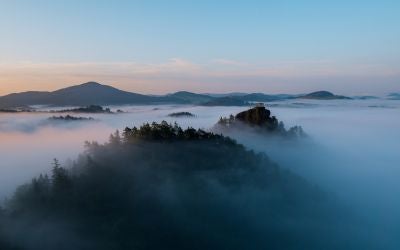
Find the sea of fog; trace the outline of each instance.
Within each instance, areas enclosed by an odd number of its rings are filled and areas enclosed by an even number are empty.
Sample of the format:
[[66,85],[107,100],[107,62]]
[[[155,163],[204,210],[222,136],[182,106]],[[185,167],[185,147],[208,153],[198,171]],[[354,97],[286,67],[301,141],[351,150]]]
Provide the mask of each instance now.
[[[283,167],[288,168],[336,196],[351,209],[361,216],[368,217],[372,227],[385,238],[386,231],[389,238],[396,232],[400,232],[400,101],[390,100],[336,100],[328,101],[306,100],[293,100],[280,102],[267,103],[273,114],[288,127],[300,124],[309,136],[309,142],[305,143],[289,144],[264,137],[245,133],[232,135],[240,142],[252,149],[265,152]],[[60,114],[36,113],[0,114],[0,197],[3,199],[11,194],[16,187],[41,173],[47,173],[51,168],[51,163],[54,157],[63,162],[74,160],[84,148],[84,141],[97,141],[102,142],[108,139],[109,134],[118,129],[122,130],[127,126],[138,126],[145,122],[160,121],[176,122],[183,127],[210,129],[221,116],[228,116],[246,109],[245,107],[208,107],[173,105],[161,105],[159,106],[133,106],[111,107],[112,110],[122,109],[125,113],[117,114],[73,114],[77,116],[93,117],[95,121],[71,122],[60,121],[52,123],[47,119],[51,116]],[[186,111],[193,113],[197,117],[187,118],[169,118],[168,113]]]

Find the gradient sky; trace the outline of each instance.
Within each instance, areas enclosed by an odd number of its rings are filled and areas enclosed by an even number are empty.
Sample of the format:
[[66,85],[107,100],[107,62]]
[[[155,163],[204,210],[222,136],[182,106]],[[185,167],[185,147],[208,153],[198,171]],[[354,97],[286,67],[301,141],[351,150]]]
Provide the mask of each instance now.
[[325,89],[341,94],[385,94],[389,92],[400,92],[400,0],[362,1],[309,1],[305,0],[239,1],[150,1],[105,1],[97,0],[42,1],[0,0],[0,95],[25,90],[51,90],[92,80],[140,93],[163,93],[181,90],[200,92],[230,92],[234,91],[280,93],[296,93]]

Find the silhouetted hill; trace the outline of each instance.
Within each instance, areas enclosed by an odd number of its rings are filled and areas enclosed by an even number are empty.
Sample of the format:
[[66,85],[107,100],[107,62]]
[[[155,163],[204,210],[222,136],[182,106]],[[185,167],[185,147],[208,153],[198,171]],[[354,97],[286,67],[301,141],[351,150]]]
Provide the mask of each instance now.
[[367,100],[380,99],[379,97],[375,96],[365,95],[367,96],[363,95],[365,96],[354,96],[350,97],[353,99],[362,100]]
[[[29,183],[18,188],[0,216],[0,242],[23,249],[61,250],[86,249],[177,249],[230,249],[326,249],[326,245],[342,246],[335,234],[344,230],[336,224],[337,218],[331,212],[334,204],[325,194],[302,178],[286,170],[282,169],[265,155],[251,151],[227,137],[191,128],[183,129],[176,125],[161,122],[125,129],[123,134],[114,133],[107,144],[87,143],[85,153],[69,167],[63,167],[55,160],[51,176],[40,175]],[[321,240],[315,240],[316,232]]]
[[188,103],[197,104],[198,104],[210,101],[211,100],[215,98],[208,95],[192,93],[193,92],[181,91],[175,93],[167,95],[168,97],[172,97],[183,101]]
[[15,93],[0,97],[0,107],[6,108],[9,107],[16,107],[27,106],[37,104],[41,104],[45,99],[46,101],[51,92],[27,91],[29,92]]
[[14,109],[0,109],[0,113],[16,113],[21,112],[21,111]]
[[204,103],[201,104],[204,106],[245,106],[249,105],[249,103],[240,99],[240,98],[228,96],[226,97],[224,97],[216,98]]
[[400,93],[391,93],[388,95],[388,99],[393,100],[400,100]]
[[295,98],[294,95],[283,94],[269,95],[261,93],[253,93],[249,94],[243,93],[218,94],[197,94],[184,91],[180,91],[182,92],[177,92],[168,96],[177,98],[188,102],[188,103],[205,105],[206,106],[239,106],[248,105],[248,102],[267,102],[283,100],[288,99]]
[[[86,105],[95,104],[99,105],[112,104],[143,103],[153,102],[156,101],[161,101],[156,97],[151,97],[144,95],[123,91],[106,85],[102,85],[98,83],[94,82],[89,82],[84,84],[83,84],[62,89],[52,92],[51,101],[53,105],[71,105],[71,103],[74,105]],[[61,101],[55,101],[55,99],[61,99]]]
[[291,99],[296,97],[295,95],[283,94],[269,95],[261,93],[251,93],[253,94],[248,94],[241,96],[239,96],[235,97],[244,101],[251,102],[266,102],[283,100],[287,99]]
[[[61,89],[51,92],[44,92],[32,91],[19,93],[15,93],[0,97],[0,109],[22,107],[27,108],[33,105],[70,106],[107,105],[140,104],[144,105],[157,104],[191,104],[209,106],[245,106],[252,102],[269,102],[297,98],[325,100],[334,99],[351,99],[350,97],[335,95],[327,91],[319,91],[304,95],[276,94],[271,95],[260,93],[253,93],[249,94],[243,93],[213,94],[199,94],[183,91],[165,95],[146,95],[123,91],[113,87],[93,82],[86,83]],[[397,98],[394,94],[391,98]]]
[[305,99],[309,99],[324,100],[341,99],[352,99],[349,97],[337,95],[334,95],[333,93],[326,91],[316,91],[318,92],[314,92],[304,95],[300,96],[297,98]]
[[70,87],[51,92],[28,92],[12,94],[0,97],[0,107],[14,107],[34,105],[74,106],[103,105],[134,104],[144,104],[167,103],[181,103],[182,100],[172,97],[166,96],[160,97],[143,95],[124,91],[105,85],[94,82],[88,82],[83,84]]
[[229,93],[225,94],[205,94],[207,95],[216,98],[221,98],[225,97],[233,98],[244,101],[245,102],[265,102],[276,101],[295,98],[298,95],[282,94],[272,94],[270,95],[262,93],[249,93],[251,94],[245,93]]
[[232,92],[230,93],[204,93],[204,95],[205,95],[217,98],[222,97],[232,96],[230,97],[244,96],[248,94],[249,93],[239,92]]

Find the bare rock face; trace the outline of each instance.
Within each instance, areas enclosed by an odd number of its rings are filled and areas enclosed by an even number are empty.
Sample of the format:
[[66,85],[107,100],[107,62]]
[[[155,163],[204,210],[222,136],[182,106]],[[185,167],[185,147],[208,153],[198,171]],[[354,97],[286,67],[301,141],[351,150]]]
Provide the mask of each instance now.
[[278,135],[290,137],[305,137],[306,135],[300,126],[295,126],[287,130],[285,128],[284,124],[278,120],[275,116],[271,116],[271,112],[265,106],[260,104],[248,110],[239,113],[234,116],[232,114],[229,118],[225,117],[221,117],[216,126],[220,129],[225,129],[243,128],[243,124],[247,126],[252,127],[263,133],[265,132],[269,133],[273,133]]
[[246,111],[241,112],[236,115],[235,118],[236,119],[244,123],[261,126],[265,124],[272,124],[276,122],[277,122],[276,118],[270,116],[271,112],[263,106],[258,106],[253,108]]
[[269,119],[270,115],[270,111],[268,110],[264,107],[257,107],[241,112],[236,115],[235,118],[243,122],[256,124],[260,125],[265,122],[265,120]]

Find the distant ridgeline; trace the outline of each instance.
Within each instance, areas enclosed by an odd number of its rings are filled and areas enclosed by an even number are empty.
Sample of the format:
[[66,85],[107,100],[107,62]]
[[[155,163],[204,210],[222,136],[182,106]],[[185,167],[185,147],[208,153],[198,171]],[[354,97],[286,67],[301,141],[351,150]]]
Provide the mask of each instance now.
[[265,132],[278,135],[292,137],[305,137],[306,135],[303,130],[301,126],[296,126],[289,128],[291,129],[286,130],[283,122],[278,120],[275,116],[271,116],[271,112],[264,105],[260,104],[255,107],[245,111],[239,113],[234,116],[231,114],[229,118],[221,117],[216,126],[224,130],[229,129],[234,129],[243,128],[244,125],[253,128],[260,130],[260,132]]
[[0,113],[20,113],[31,112],[35,112],[35,110],[31,108],[3,108],[5,109],[0,108]]
[[[282,169],[265,155],[248,150],[242,145],[227,137],[193,128],[183,129],[176,124],[161,122],[125,129],[121,136],[118,132],[110,136],[109,143],[101,144],[94,142],[86,143],[86,152],[67,168],[63,167],[55,159],[51,176],[43,175],[18,188],[14,195],[0,212],[0,243],[12,249],[39,249],[43,250],[58,249],[197,249],[289,249],[293,246],[304,249],[322,249],[328,242],[314,240],[315,232],[328,240],[332,238],[332,226],[337,219],[328,213],[332,206],[323,192],[300,177]],[[326,232],[320,229],[330,228]]]
[[[105,108],[99,105],[89,105],[87,106],[70,109],[55,110],[45,111],[37,110],[33,108],[12,108],[0,109],[0,113],[21,113],[25,112],[38,113],[106,113],[110,114],[113,113],[109,108]],[[121,110],[117,110],[117,113],[122,113],[123,111]]]
[[0,109],[0,113],[14,113],[21,112],[15,109]]
[[[305,99],[325,100],[344,99],[352,99],[346,96],[336,95],[327,91],[319,91],[307,94],[298,95],[286,94],[243,93],[211,94],[200,94],[183,91],[179,91],[175,93],[159,96],[138,94],[120,90],[113,87],[93,82],[88,82],[82,84],[65,88],[50,92],[36,91],[31,91],[19,93],[15,93],[4,96],[0,96],[0,108],[30,107],[35,105],[58,106],[85,106],[93,104],[96,105],[148,105],[171,104],[191,104],[207,106],[248,106],[254,102],[268,102],[294,99],[298,98]],[[393,95],[389,98],[398,98]]]

